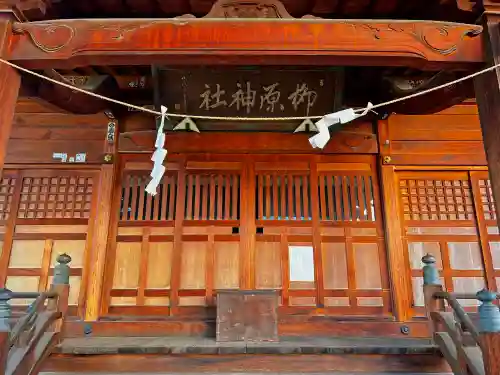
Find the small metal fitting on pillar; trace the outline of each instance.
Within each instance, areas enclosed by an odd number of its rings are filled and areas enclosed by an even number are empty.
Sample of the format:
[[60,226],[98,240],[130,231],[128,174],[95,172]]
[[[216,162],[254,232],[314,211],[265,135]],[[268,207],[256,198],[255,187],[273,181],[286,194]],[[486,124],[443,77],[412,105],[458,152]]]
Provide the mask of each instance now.
[[63,284],[69,284],[70,268],[68,264],[70,263],[72,259],[69,255],[64,253],[59,255],[57,259],[58,264],[54,267],[54,274],[53,283],[54,285]]
[[424,285],[440,285],[439,273],[436,267],[436,260],[433,255],[428,253],[421,259],[424,264],[423,269],[423,277]]
[[481,333],[496,333],[500,332],[500,311],[498,306],[493,303],[496,300],[497,296],[495,292],[490,291],[483,289],[476,294],[477,299],[483,303],[478,307],[480,321],[479,322],[479,329]]
[[10,324],[9,324],[12,314],[11,307],[9,302],[12,297],[12,292],[8,289],[0,289],[0,332],[10,331]]

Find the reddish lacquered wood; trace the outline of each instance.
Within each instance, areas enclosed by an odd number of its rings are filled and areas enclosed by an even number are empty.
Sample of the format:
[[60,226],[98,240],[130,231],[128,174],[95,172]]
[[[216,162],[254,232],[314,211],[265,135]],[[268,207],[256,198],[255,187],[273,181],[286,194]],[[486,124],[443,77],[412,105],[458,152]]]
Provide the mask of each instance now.
[[275,64],[279,62],[290,64],[331,65],[405,65],[434,68],[450,65],[464,65],[483,62],[481,38],[475,37],[481,33],[481,26],[425,21],[406,21],[328,20],[318,19],[296,20],[204,20],[189,19],[90,20],[60,20],[14,24],[15,34],[8,58],[29,68],[64,68],[88,65],[121,65],[158,63],[183,64]]

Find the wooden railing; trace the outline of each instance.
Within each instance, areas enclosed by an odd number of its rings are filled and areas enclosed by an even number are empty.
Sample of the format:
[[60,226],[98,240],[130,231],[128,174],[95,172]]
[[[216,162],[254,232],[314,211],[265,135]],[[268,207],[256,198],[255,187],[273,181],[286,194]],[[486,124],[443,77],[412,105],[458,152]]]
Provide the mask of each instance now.
[[[57,257],[58,264],[55,266],[53,282],[48,292],[40,293],[18,293],[5,289],[0,289],[0,375],[35,375],[39,372],[41,363],[51,352],[61,338],[64,319],[67,311],[69,291],[69,263],[71,259],[68,255],[62,254]],[[13,299],[35,299],[25,314],[16,319],[8,302]]]
[[[439,280],[439,274],[435,264],[436,260],[432,255],[428,254],[422,258],[424,275],[424,294],[426,311],[434,341],[440,349],[455,375],[500,375],[500,309],[494,302],[499,298],[499,294],[484,289],[475,294],[462,294],[445,292]],[[481,303],[477,313],[467,313],[460,303],[458,299],[478,299]]]

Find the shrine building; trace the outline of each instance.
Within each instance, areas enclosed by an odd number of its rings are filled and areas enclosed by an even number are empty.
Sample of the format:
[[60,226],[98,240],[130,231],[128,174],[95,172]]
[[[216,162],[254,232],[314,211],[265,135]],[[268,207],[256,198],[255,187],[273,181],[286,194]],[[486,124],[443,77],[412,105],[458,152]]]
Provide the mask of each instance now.
[[[389,348],[429,340],[434,331],[426,314],[422,257],[432,254],[443,290],[457,296],[477,293],[481,289],[500,291],[500,235],[496,211],[500,197],[500,74],[494,69],[469,79],[452,82],[500,62],[499,5],[494,1],[445,0],[436,2],[404,0],[52,0],[0,1],[0,237],[0,287],[18,293],[42,293],[51,287],[59,255],[69,254],[69,305],[63,326],[65,341],[46,356],[45,371],[176,371],[187,366],[194,372],[283,371],[294,372],[364,371],[449,372],[454,365],[433,346],[412,346],[398,358],[387,351],[325,356],[303,354],[276,362],[266,353],[233,358],[230,351],[202,365],[193,348],[193,359],[155,354],[150,361],[140,362],[139,354],[108,353],[101,366],[93,356],[76,356],[87,347],[104,352],[98,338],[122,340],[184,337],[194,348],[201,342],[274,342],[274,348],[302,340],[378,340]],[[320,131],[316,122],[327,114],[391,101],[345,124],[332,124],[325,148],[314,148],[309,140]],[[162,106],[166,106],[164,174],[153,196],[147,192]],[[34,299],[14,298],[9,302],[14,312],[26,310]],[[456,297],[466,312],[476,313],[481,301]]]

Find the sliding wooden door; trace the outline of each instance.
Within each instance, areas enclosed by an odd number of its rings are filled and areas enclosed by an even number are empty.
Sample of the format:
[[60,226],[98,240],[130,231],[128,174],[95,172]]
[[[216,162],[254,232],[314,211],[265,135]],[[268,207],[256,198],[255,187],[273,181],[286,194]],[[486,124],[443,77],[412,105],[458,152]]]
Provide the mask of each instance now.
[[240,155],[228,157],[223,155],[201,156],[172,158],[157,195],[152,197],[144,193],[151,164],[132,156],[124,158],[120,184],[116,197],[116,226],[107,261],[106,299],[104,313],[114,315],[164,315],[205,317],[213,312],[217,290],[228,289],[277,289],[280,294],[280,312],[319,315],[391,315],[391,307],[378,188],[374,158],[367,156],[339,157]]

